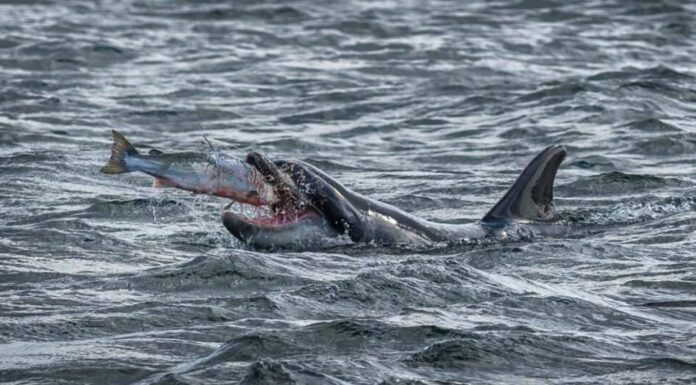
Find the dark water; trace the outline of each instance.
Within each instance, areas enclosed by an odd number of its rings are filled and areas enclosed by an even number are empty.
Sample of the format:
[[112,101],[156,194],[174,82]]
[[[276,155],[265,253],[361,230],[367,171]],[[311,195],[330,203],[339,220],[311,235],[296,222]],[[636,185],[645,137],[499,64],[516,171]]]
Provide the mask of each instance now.
[[[58,384],[430,384],[453,383],[494,384],[686,384],[696,382],[696,200],[693,195],[696,171],[696,6],[683,2],[634,1],[386,2],[270,2],[127,1],[2,2],[0,12],[0,382]],[[221,199],[150,187],[151,179],[141,175],[106,176],[97,172],[108,156],[111,129],[123,130],[136,144],[173,151],[203,149],[202,135],[233,155],[256,149],[276,158],[298,158],[315,164],[356,190],[429,219],[457,223],[476,221],[494,204],[529,159],[546,145],[564,143],[570,154],[557,176],[557,206],[565,219],[580,226],[571,236],[502,244],[410,250],[360,246],[305,252],[257,252],[243,249],[220,225]]]

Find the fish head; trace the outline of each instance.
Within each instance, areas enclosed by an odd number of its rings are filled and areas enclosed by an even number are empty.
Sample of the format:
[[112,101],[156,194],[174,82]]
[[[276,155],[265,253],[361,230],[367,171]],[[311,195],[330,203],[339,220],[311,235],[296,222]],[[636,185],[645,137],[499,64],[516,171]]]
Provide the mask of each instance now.
[[255,206],[269,206],[275,204],[279,199],[274,188],[259,171],[248,163],[240,159],[226,156],[222,154],[216,154],[215,159],[217,177],[215,175],[216,185],[215,195],[229,198],[240,203],[249,204]]

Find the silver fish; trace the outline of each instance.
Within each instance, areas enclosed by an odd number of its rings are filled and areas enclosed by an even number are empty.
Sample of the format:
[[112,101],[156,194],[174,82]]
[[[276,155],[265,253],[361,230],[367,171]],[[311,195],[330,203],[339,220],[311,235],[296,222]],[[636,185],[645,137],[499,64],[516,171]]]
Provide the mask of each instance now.
[[157,187],[174,187],[192,192],[213,195],[232,199],[238,202],[250,204],[257,206],[264,205],[271,205],[277,200],[272,186],[265,182],[264,178],[255,168],[245,161],[224,154],[211,148],[209,152],[200,152],[164,153],[152,149],[148,155],[140,154],[130,142],[119,132],[114,130],[111,157],[106,164],[100,171],[107,174],[118,174],[139,171],[150,175],[156,178],[153,185]]

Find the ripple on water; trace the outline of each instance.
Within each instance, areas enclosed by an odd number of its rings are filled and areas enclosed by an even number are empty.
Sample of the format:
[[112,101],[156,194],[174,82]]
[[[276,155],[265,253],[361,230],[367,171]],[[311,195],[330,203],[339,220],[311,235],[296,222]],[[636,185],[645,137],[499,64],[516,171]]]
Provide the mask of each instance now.
[[570,183],[558,186],[557,191],[561,194],[569,196],[584,195],[620,195],[624,194],[628,195],[643,191],[653,191],[670,186],[681,186],[687,183],[675,178],[664,178],[653,175],[649,175],[631,174],[615,171],[578,179]]
[[639,120],[628,123],[622,126],[631,131],[638,131],[647,133],[652,134],[669,133],[682,132],[682,130],[678,127],[655,118],[648,118],[650,119]]
[[[543,333],[535,334],[510,333],[503,335],[484,333],[472,334],[466,337],[435,343],[411,355],[403,362],[414,367],[430,367],[448,370],[467,368],[468,371],[483,370],[489,373],[521,373],[530,370],[541,378],[556,378],[558,374],[555,368],[564,367],[564,375],[593,375],[613,373],[628,369],[632,366],[623,357],[624,352],[621,348],[601,339],[565,334],[552,335]],[[570,369],[565,363],[569,355],[575,357],[582,362]],[[596,365],[590,358],[599,354],[605,356],[603,365]]]
[[130,284],[135,286],[142,290],[167,291],[179,291],[234,290],[238,292],[250,291],[275,286],[294,286],[312,282],[307,278],[299,277],[289,273],[289,270],[277,262],[264,260],[264,256],[255,253],[245,252],[236,252],[235,255],[219,257],[213,256],[200,256],[183,264],[152,269],[129,278]]
[[696,136],[685,134],[679,135],[665,135],[650,139],[641,141],[634,144],[630,151],[632,153],[654,157],[662,157],[689,154],[693,154],[696,149]]

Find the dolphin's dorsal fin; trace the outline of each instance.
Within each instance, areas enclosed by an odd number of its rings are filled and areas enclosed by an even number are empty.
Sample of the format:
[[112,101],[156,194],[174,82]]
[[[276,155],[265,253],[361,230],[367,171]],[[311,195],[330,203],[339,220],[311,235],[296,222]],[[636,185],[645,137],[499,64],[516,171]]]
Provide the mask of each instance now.
[[553,219],[555,213],[553,199],[553,185],[558,168],[566,156],[566,151],[562,145],[548,147],[536,156],[526,167],[512,186],[504,196],[484,217],[482,222],[515,219],[523,219],[544,221]]
[[156,156],[163,155],[164,153],[163,151],[153,148],[149,150],[148,154],[152,156]]

